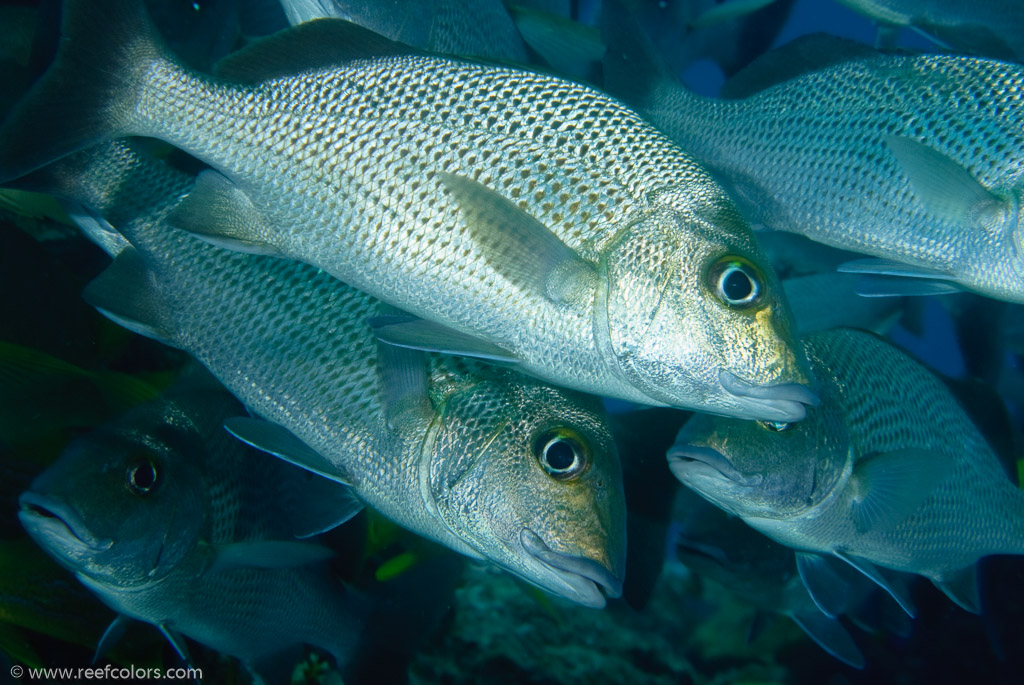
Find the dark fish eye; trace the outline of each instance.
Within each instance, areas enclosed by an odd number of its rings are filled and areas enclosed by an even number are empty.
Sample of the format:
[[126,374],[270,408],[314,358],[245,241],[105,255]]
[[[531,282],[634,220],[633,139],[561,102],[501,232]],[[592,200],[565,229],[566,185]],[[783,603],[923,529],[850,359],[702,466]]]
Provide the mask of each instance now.
[[772,432],[781,432],[789,430],[792,426],[791,423],[771,421],[757,421],[764,428]]
[[585,471],[589,463],[589,451],[586,447],[586,443],[580,435],[568,428],[559,428],[547,431],[541,434],[535,442],[534,447],[534,453],[541,466],[548,475],[558,480],[567,480],[575,478]]
[[760,301],[763,290],[762,279],[758,270],[746,260],[736,257],[725,257],[714,264],[710,271],[710,280],[716,296],[729,307],[745,308],[753,305]]
[[148,458],[140,458],[130,463],[125,472],[125,488],[134,495],[148,495],[156,489],[160,481],[160,471],[156,462]]

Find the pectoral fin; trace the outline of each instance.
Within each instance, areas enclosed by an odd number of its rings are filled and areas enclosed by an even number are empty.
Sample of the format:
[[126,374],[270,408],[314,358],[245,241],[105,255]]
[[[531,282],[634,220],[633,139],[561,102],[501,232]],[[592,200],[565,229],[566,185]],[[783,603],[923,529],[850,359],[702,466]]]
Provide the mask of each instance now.
[[865,275],[854,285],[854,290],[857,295],[868,298],[903,297],[915,297],[936,296],[963,292],[963,288],[956,284],[949,281],[937,280],[929,280],[925,278],[906,278],[895,276],[885,276]]
[[885,259],[865,258],[848,261],[838,266],[837,270],[842,273],[862,274],[866,277],[857,282],[855,288],[856,294],[866,297],[920,296],[938,295],[962,292],[963,288],[955,282],[956,277],[950,273],[926,267]]
[[278,569],[295,567],[327,560],[334,556],[334,552],[325,546],[305,542],[291,541],[270,541],[262,540],[229,544],[216,548],[214,559],[207,570],[208,574],[242,568]]
[[271,422],[245,417],[231,417],[224,422],[224,426],[230,433],[243,442],[330,480],[346,485],[352,485],[353,481],[351,477],[342,466],[332,463],[308,446],[287,429]]
[[944,593],[955,603],[967,611],[976,614],[981,614],[981,606],[978,581],[977,566],[973,564],[958,571],[945,574],[941,580],[933,580],[933,584]]
[[368,322],[378,340],[390,345],[429,352],[436,352],[478,358],[508,364],[517,364],[520,360],[507,350],[484,340],[440,324],[408,315],[389,315],[369,318]]
[[838,271],[844,273],[854,273],[901,277],[906,278],[917,278],[933,280],[954,280],[955,276],[947,272],[888,259],[865,258],[845,262],[837,267]]
[[193,189],[168,216],[168,223],[188,232],[205,241],[220,247],[245,253],[280,256],[283,252],[269,240],[273,233],[261,214],[244,191],[222,174],[211,170],[205,170],[199,174]]
[[891,581],[883,572],[868,561],[849,554],[841,550],[834,551],[835,556],[859,571],[874,582],[891,596],[911,618],[916,617],[916,608],[906,587],[900,582]]
[[795,556],[799,575],[804,585],[815,604],[826,617],[835,618],[847,610],[849,601],[849,585],[831,565],[831,561],[827,558],[810,552],[798,551]]
[[878,532],[894,527],[915,513],[952,472],[954,462],[949,456],[928,450],[913,448],[870,456],[857,464],[851,477],[850,485],[851,497],[850,511],[858,533]]
[[459,207],[463,221],[473,241],[493,268],[519,287],[559,304],[570,303],[577,299],[578,290],[595,289],[597,276],[594,266],[583,259],[545,226],[500,194],[481,184],[464,176],[442,173],[439,178]]
[[1001,199],[982,185],[963,167],[945,155],[922,143],[902,136],[891,135],[886,138],[886,144],[904,171],[916,195],[929,212],[945,220],[958,223],[963,221],[983,206],[1001,203]]

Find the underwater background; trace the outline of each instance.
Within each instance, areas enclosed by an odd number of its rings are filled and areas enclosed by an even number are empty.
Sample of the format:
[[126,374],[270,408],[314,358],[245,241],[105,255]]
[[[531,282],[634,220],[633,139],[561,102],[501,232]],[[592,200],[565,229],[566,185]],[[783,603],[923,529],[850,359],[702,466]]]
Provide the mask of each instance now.
[[[500,571],[423,540],[366,511],[326,536],[337,555],[331,569],[375,609],[344,683],[829,683],[1018,683],[1024,681],[1024,559],[998,556],[981,560],[982,616],[969,615],[923,579],[910,586],[919,613],[909,626],[850,631],[865,660],[863,670],[847,666],[818,647],[786,615],[765,613],[684,565],[671,541],[678,528],[683,486],[665,469],[665,454],[687,414],[668,410],[637,419],[621,403],[609,402],[622,460],[628,515],[627,573],[623,595],[598,611],[556,599]],[[0,682],[31,682],[10,678],[14,665],[79,668],[91,665],[94,650],[114,614],[31,541],[18,521],[19,497],[72,440],[166,391],[188,362],[186,355],[115,326],[81,299],[81,290],[107,266],[110,258],[76,231],[58,204],[42,196],[6,191],[0,197],[0,586]],[[1012,474],[1024,479],[1021,308],[970,294],[915,299],[885,335],[946,378]],[[41,72],[56,41],[57,2],[2,2],[0,9],[0,111],[6,112]],[[877,28],[870,19],[830,0],[796,0],[769,45],[774,46],[820,31],[873,45]],[[182,663],[156,628],[139,622],[97,663],[166,667]],[[252,681],[236,660],[190,642],[190,658],[208,683]],[[726,78],[710,59],[689,65],[680,76],[694,91],[714,96]],[[343,682],[321,657],[306,655],[291,670],[291,682]],[[242,33],[255,36],[287,25],[274,3],[260,0]],[[224,12],[246,0],[152,1],[176,21],[174,12]],[[177,39],[202,53],[210,43],[232,43],[224,35],[190,35],[187,18]],[[905,29],[898,45],[911,49],[931,49],[932,42]],[[592,2],[571,2],[573,17],[594,17]]]

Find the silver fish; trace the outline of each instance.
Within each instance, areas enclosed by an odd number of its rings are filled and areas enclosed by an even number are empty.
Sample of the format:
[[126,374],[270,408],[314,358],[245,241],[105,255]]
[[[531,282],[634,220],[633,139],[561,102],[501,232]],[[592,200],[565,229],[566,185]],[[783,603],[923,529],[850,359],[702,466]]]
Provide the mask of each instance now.
[[[224,431],[221,422],[246,410],[223,389],[193,383],[137,408],[69,444],[60,457],[20,498],[20,521],[36,542],[118,614],[157,625],[181,653],[187,654],[181,634],[236,657],[258,671],[283,650],[306,643],[325,649],[344,665],[358,638],[362,609],[322,563],[331,553],[320,545],[294,539],[337,523],[361,508],[347,489],[245,446]],[[337,506],[338,519],[318,525],[319,510],[310,519],[300,510],[314,496]]]
[[801,576],[820,606],[829,606],[833,556],[852,565],[886,588],[912,615],[914,607],[907,596],[892,586],[884,568],[925,576],[965,609],[979,611],[975,562],[990,554],[1024,554],[1024,493],[1008,480],[1000,461],[941,380],[903,352],[871,334],[840,329],[807,337],[804,343],[822,388],[822,404],[798,425],[746,422],[696,415],[683,429],[668,456],[673,473],[686,485],[780,543],[797,549]]
[[[811,37],[790,44],[765,58],[762,72],[781,71],[780,82],[736,101],[704,98],[663,80],[638,104],[656,124],[715,172],[752,223],[801,234],[818,241],[878,258],[850,262],[842,270],[884,276],[860,287],[862,295],[939,294],[963,289],[1014,302],[1024,302],[1024,225],[1020,220],[1022,173],[1019,151],[1024,149],[1024,118],[1017,93],[1024,84],[1024,66],[984,59],[933,55],[895,56],[836,46],[834,41]],[[786,70],[787,64],[834,54],[862,55],[796,76]]]
[[969,3],[958,0],[838,0],[845,5],[879,23],[880,41],[886,41],[886,34],[903,27],[909,28],[923,35],[942,47],[958,52],[1020,62],[1024,59],[1024,5],[1014,0],[977,0]]
[[[310,65],[352,57],[353,41],[394,50],[347,23],[309,22],[240,53],[214,78],[190,72],[162,52],[136,2],[70,2],[65,11],[63,49],[52,70],[0,131],[0,179],[18,176],[99,137],[132,134],[160,137],[212,165],[171,221],[218,243],[249,251],[302,259],[420,319],[378,326],[378,338],[395,345],[496,359],[555,384],[646,404],[682,406],[747,418],[799,420],[814,399],[791,330],[783,293],[748,228],[724,193],[693,160],[623,105],[588,87],[541,75],[432,57],[401,56],[356,60],[327,68]],[[61,112],[75,98],[68,89],[75,84],[84,101],[76,105],[73,131],[62,113],[46,145],[28,144],[24,127],[39,130],[46,112]]]
[[[139,168],[139,156],[113,143],[107,153],[84,152],[67,160],[81,171],[50,176],[70,182],[116,177],[109,165],[130,170],[128,189],[138,197],[163,197],[149,213],[116,227],[131,244],[86,291],[87,299],[110,317],[136,331],[190,352],[264,421],[232,418],[228,427],[246,441],[325,476],[352,485],[360,499],[399,524],[475,559],[486,559],[552,593],[589,606],[605,605],[598,584],[612,597],[621,592],[625,547],[624,503],[618,457],[598,399],[546,386],[516,373],[465,360],[435,357],[428,367],[423,353],[383,345],[379,353],[367,320],[382,315],[378,301],[303,263],[224,251],[170,227],[163,221],[181,192],[166,193],[169,176],[185,189],[194,179],[148,160],[148,172]],[[82,193],[69,189],[63,195],[78,195],[86,207],[119,194],[104,190]]]

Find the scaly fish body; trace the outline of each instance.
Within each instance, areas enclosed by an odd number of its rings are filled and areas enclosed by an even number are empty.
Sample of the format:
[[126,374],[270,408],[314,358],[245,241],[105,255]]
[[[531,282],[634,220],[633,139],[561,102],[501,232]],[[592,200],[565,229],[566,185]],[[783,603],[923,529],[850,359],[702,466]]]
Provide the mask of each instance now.
[[1024,302],[1024,229],[1020,215],[1022,176],[1019,151],[1024,148],[1024,115],[1019,102],[1024,73],[1019,65],[982,59],[932,55],[892,56],[877,54],[801,75],[737,101],[703,99],[666,83],[650,99],[650,118],[718,175],[753,223],[802,234],[817,241],[908,265],[879,264],[877,273],[918,277],[1015,302]]
[[[426,56],[390,56],[291,74],[279,55],[300,54],[343,41],[336,24],[315,22],[298,27],[223,67],[221,80],[186,71],[149,42],[137,7],[114,4],[98,19],[94,3],[70,3],[65,25],[75,49],[109,51],[109,44],[88,47],[88,31],[100,31],[110,15],[126,23],[114,30],[135,66],[107,65],[91,76],[128,68],[113,84],[96,84],[89,97],[106,101],[99,113],[43,151],[24,149],[18,127],[39,122],[32,112],[49,98],[45,83],[5,127],[0,176],[16,176],[98,136],[133,134],[159,137],[204,160],[221,173],[204,174],[174,224],[244,250],[299,258],[433,325],[392,326],[378,333],[395,344],[505,360],[530,374],[561,385],[647,404],[691,407],[737,416],[797,421],[813,398],[806,390],[803,363],[793,351],[784,297],[754,238],[723,191],[690,157],[621,104],[588,87],[547,76]],[[59,82],[85,64],[69,56],[59,59],[47,83]],[[50,92],[59,102],[68,96],[59,89]]]
[[[192,353],[255,413],[269,421],[256,424],[265,449],[353,485],[360,499],[403,526],[472,557],[488,559],[547,590],[588,605],[604,606],[595,581],[617,596],[620,590],[625,548],[624,511],[620,468],[611,435],[597,400],[537,383],[511,371],[495,370],[476,362],[435,357],[428,376],[422,353],[385,346],[380,354],[367,320],[381,314],[378,301],[303,263],[224,251],[168,226],[163,220],[178,194],[165,195],[169,175],[186,184],[190,178],[150,161],[150,173],[137,173],[132,186],[139,197],[154,196],[154,211],[117,227],[131,244],[87,291],[87,297],[104,312],[134,329]],[[83,170],[77,178],[111,178],[109,163],[137,167],[115,144],[113,153],[82,153],[66,162]],[[83,194],[86,201],[111,195],[95,191]]]
[[835,555],[861,568],[881,567],[924,575],[968,609],[977,610],[974,565],[982,556],[993,554],[1024,554],[1024,493],[1008,480],[997,456],[940,380],[901,351],[868,333],[840,330],[809,336],[804,343],[822,388],[824,402],[803,423],[779,426],[697,416],[685,426],[669,455],[674,472],[684,483],[782,544],[821,555]]
[[21,498],[20,519],[31,536],[105,603],[123,615],[156,625],[169,634],[180,633],[252,665],[291,646],[308,643],[326,650],[343,664],[356,641],[360,613],[322,564],[298,564],[292,567],[264,568],[240,564],[219,570],[213,565],[218,554],[238,543],[250,545],[268,541],[288,541],[297,548],[321,549],[295,541],[286,504],[307,487],[308,473],[250,448],[226,434],[221,425],[226,418],[245,414],[245,409],[223,390],[202,387],[176,391],[135,409],[71,444],[52,467],[42,474]]

